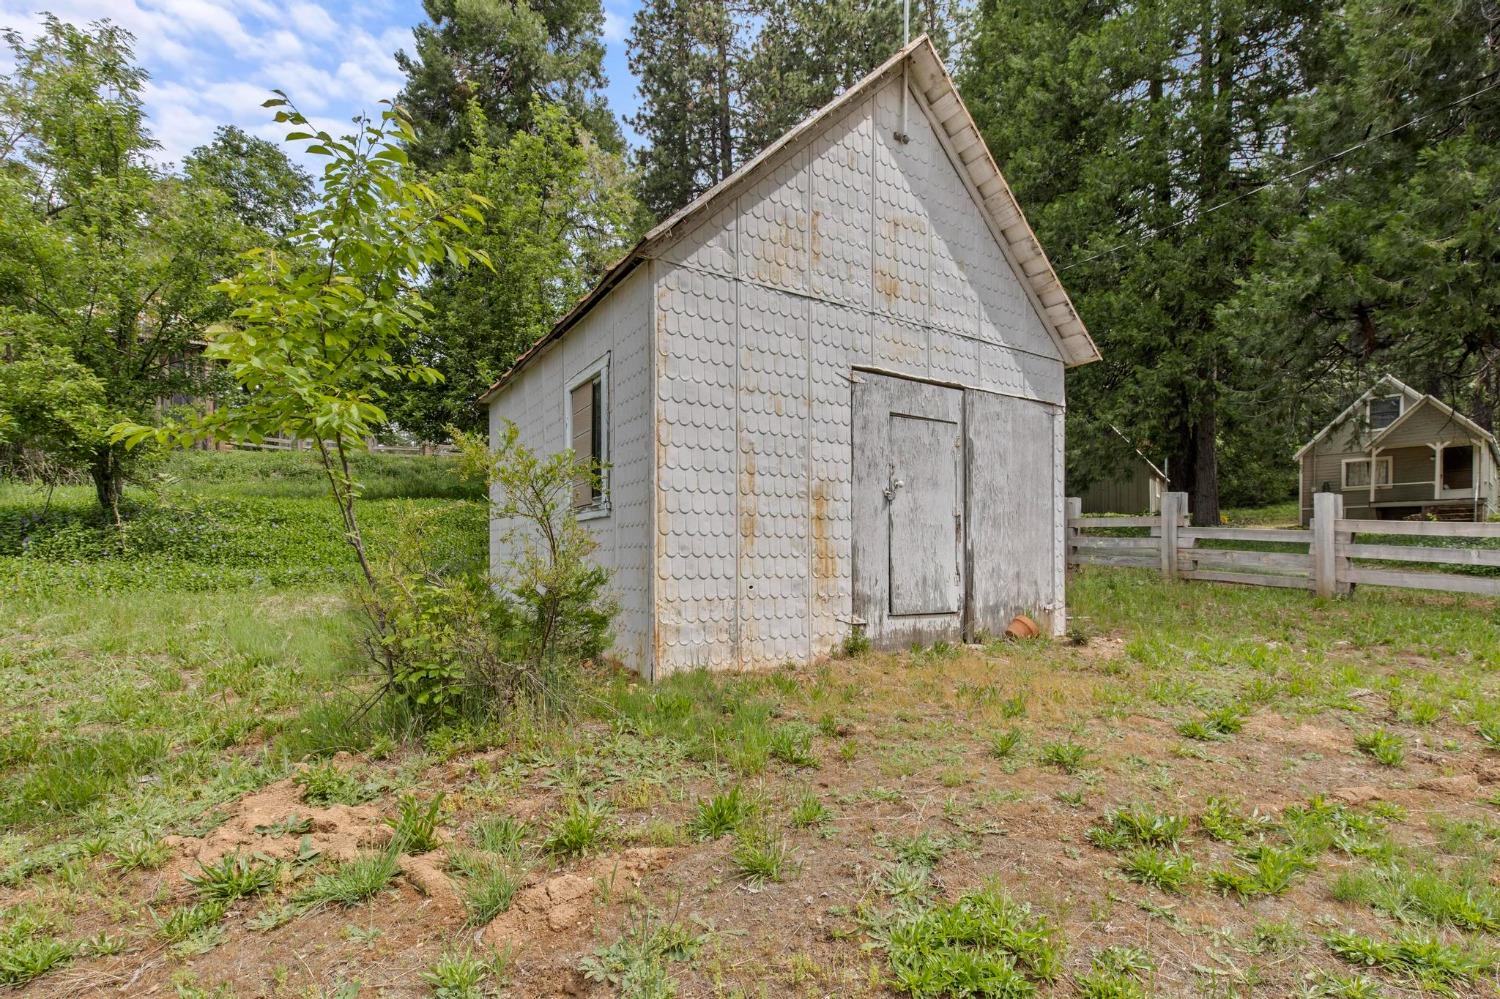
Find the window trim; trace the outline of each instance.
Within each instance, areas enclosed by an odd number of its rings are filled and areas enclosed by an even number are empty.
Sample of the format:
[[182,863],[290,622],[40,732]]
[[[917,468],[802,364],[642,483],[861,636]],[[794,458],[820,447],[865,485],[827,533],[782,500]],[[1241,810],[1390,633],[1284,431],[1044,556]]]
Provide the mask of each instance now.
[[[1373,396],[1365,402],[1365,408],[1366,427],[1377,433],[1386,429],[1402,418],[1406,411],[1405,404],[1405,396],[1399,393],[1381,396]],[[1394,399],[1397,403],[1397,412],[1390,422],[1381,427],[1376,427],[1371,417],[1370,406],[1377,401],[1387,401]]]
[[[1364,457],[1343,459],[1341,467],[1341,486],[1342,490],[1359,489],[1366,490],[1370,488],[1370,483],[1354,484],[1349,483],[1349,467],[1354,464],[1369,464],[1372,458]],[[1384,489],[1393,487],[1394,463],[1394,456],[1386,455],[1374,459],[1387,467],[1386,483],[1374,482],[1375,488]],[[1378,479],[1372,466],[1371,471],[1372,479]]]
[[600,495],[591,505],[573,508],[576,518],[581,521],[606,517],[611,513],[610,490],[610,395],[609,376],[610,352],[606,351],[603,355],[577,373],[566,383],[562,396],[565,447],[570,447],[574,438],[571,395],[575,389],[597,378],[600,386],[599,450],[600,458]]

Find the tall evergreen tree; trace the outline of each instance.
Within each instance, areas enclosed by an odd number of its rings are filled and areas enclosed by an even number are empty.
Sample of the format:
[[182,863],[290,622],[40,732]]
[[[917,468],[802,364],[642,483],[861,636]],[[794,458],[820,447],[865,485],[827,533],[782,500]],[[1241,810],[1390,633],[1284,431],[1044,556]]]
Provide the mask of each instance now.
[[629,41],[629,65],[638,82],[642,109],[629,121],[647,143],[639,156],[642,201],[647,210],[662,219],[729,175],[740,162],[746,57],[751,7],[726,0],[646,0],[635,16]]
[[[532,127],[536,98],[562,107],[586,129],[602,147],[616,152],[624,147],[617,124],[600,91],[606,82],[603,70],[602,9],[599,0],[423,0],[428,21],[414,28],[415,51],[397,53],[397,62],[407,78],[400,99],[418,134],[410,152],[415,165],[433,171],[474,141],[502,144],[514,133]],[[472,136],[468,107],[473,102],[483,111],[487,135]]]
[[1322,5],[1301,0],[1163,0],[1147,4],[1085,0],[984,0],[961,77],[966,99],[1102,348],[1104,362],[1079,371],[1071,383],[1070,438],[1075,468],[1098,464],[1099,452],[1119,452],[1109,424],[1131,428],[1138,444],[1167,457],[1175,487],[1188,490],[1196,523],[1218,522],[1221,497],[1220,442],[1227,436],[1266,437],[1267,378],[1262,355],[1222,326],[1218,313],[1251,268],[1253,238],[1261,226],[1263,204],[1245,194],[1267,178],[1286,151],[1288,106],[1322,74]]
[[[1452,402],[1492,429],[1500,422],[1500,90],[1490,89],[1500,83],[1500,10],[1481,2],[1355,0],[1347,5],[1329,49],[1335,64],[1328,83],[1299,103],[1288,163],[1313,167],[1274,193],[1273,210],[1296,225],[1266,229],[1259,245],[1256,270],[1222,317],[1248,337],[1266,342],[1287,369],[1286,389],[1296,394],[1332,377],[1347,399],[1385,371]],[[1328,399],[1323,416],[1341,403]]]
[[[741,145],[745,154],[752,155],[866,75],[902,45],[903,12],[901,0],[878,0],[872,3],[853,0],[765,0],[759,19],[760,27],[750,51],[746,71],[744,127]],[[917,0],[911,4],[910,35],[928,34],[946,59],[961,18],[960,5],[952,0]]]

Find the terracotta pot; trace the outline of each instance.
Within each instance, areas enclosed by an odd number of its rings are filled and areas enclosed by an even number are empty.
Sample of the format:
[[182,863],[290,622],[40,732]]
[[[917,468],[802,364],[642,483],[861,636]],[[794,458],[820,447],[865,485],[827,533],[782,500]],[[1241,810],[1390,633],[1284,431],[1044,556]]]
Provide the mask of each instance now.
[[1027,615],[1017,615],[1010,623],[1004,631],[1005,637],[1014,640],[1020,640],[1033,639],[1039,637],[1041,633],[1039,626]]

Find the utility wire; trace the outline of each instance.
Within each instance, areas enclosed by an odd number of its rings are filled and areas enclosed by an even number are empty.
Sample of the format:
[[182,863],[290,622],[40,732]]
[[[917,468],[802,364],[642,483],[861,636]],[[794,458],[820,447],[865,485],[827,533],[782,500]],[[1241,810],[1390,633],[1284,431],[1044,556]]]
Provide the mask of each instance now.
[[1359,149],[1472,100],[1500,87],[1500,80],[1488,86],[1456,99],[1441,107],[1432,110],[1293,171],[1265,182],[1237,196],[1215,204],[1205,209],[1187,214],[1175,222],[1099,252],[1058,269],[1061,273],[1155,238],[1228,206],[1251,197],[1267,189],[1298,177],[1326,164],[1342,158]]

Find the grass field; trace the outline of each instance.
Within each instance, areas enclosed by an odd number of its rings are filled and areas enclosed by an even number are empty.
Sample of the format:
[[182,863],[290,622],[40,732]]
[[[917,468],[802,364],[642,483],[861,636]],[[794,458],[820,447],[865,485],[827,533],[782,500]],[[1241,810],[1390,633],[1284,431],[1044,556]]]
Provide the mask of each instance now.
[[[62,491],[40,520],[40,495],[12,486],[0,491],[0,925],[0,983],[24,995],[339,996],[941,996],[1494,995],[1500,927],[1500,610],[1493,601],[1373,591],[1331,604],[1291,591],[1161,583],[1146,572],[1086,570],[1069,587],[1079,644],[1035,643],[871,653],[749,677],[678,676],[652,689],[601,673],[571,723],[526,720],[412,742],[389,712],[349,720],[363,683],[343,597],[350,578],[332,513],[290,455],[188,455],[139,506],[123,541],[95,520],[85,489]],[[484,507],[435,464],[373,468],[367,518],[377,536],[411,504],[431,512],[457,566],[482,558]]]

